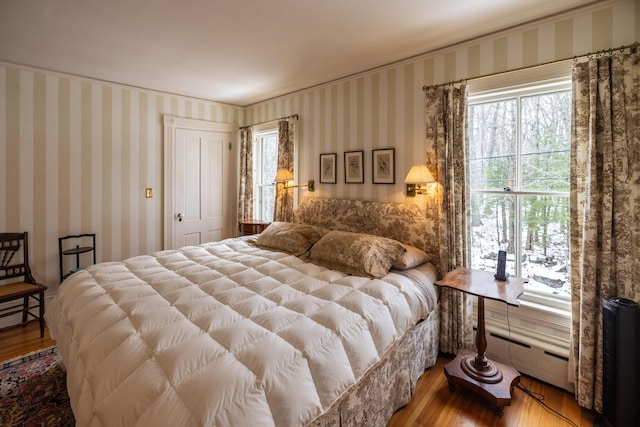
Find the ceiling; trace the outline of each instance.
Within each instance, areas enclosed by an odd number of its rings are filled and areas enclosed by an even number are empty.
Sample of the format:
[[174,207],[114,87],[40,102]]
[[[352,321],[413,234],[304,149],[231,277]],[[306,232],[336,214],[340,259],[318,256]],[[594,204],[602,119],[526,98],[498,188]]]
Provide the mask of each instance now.
[[384,65],[486,34],[591,3],[585,0],[268,0],[0,0],[0,61],[242,106],[251,104]]

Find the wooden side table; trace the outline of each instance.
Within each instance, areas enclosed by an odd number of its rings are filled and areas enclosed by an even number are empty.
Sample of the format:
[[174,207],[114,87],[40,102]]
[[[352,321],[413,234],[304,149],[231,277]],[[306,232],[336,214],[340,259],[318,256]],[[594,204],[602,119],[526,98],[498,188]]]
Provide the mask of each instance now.
[[261,233],[271,223],[269,222],[256,219],[248,218],[247,219],[243,219],[239,221],[239,236],[243,236],[257,234]]
[[478,306],[476,342],[477,355],[471,351],[462,349],[458,351],[456,358],[445,366],[444,371],[448,381],[450,390],[454,390],[456,385],[466,388],[484,397],[495,405],[498,413],[502,413],[505,406],[510,406],[514,387],[520,382],[520,373],[511,366],[488,360],[485,354],[487,344],[485,332],[484,303],[484,298],[501,301],[513,306],[519,306],[518,298],[523,292],[526,279],[509,277],[506,281],[495,280],[493,273],[459,267],[447,273],[443,279],[434,283],[439,286],[455,289],[478,297],[477,308]]

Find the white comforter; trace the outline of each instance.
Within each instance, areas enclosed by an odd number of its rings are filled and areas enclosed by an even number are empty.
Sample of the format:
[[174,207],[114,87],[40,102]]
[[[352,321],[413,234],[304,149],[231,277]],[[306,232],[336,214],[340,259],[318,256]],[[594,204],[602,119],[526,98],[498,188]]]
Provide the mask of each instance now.
[[[46,320],[68,371],[68,389],[78,426],[302,426],[327,410],[408,328],[427,315],[435,303],[433,268],[428,266],[410,273],[391,273],[381,279],[369,279],[346,275],[305,262],[286,254],[258,249],[240,238],[228,240],[91,266],[67,279],[47,309]],[[416,286],[416,278],[428,284]]]

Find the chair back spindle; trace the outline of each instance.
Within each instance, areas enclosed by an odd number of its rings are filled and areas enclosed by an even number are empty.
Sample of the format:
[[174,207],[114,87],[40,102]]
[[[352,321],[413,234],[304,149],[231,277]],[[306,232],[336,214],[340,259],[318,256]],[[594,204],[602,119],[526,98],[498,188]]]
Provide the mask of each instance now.
[[28,283],[35,283],[30,271],[28,257],[28,234],[26,233],[0,233],[0,281],[13,278],[24,277],[24,281]]

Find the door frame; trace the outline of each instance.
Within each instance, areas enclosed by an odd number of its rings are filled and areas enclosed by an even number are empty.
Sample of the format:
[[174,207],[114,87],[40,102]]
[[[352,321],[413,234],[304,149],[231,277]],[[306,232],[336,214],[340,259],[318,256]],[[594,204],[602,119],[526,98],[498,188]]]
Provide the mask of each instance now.
[[[232,152],[233,143],[236,139],[237,125],[228,123],[215,122],[164,115],[163,119],[164,125],[164,156],[163,205],[163,249],[172,248],[175,241],[174,215],[175,209],[174,205],[175,197],[175,155],[176,133],[177,129],[183,129],[199,131],[210,131],[229,134],[229,150]],[[232,203],[229,203],[226,215],[224,234],[229,234],[228,225],[231,213],[229,209]],[[234,168],[229,168],[229,174],[231,175],[236,172]],[[229,181],[230,191],[234,187]],[[234,158],[230,154],[230,159]],[[231,166],[234,163],[230,161]]]

